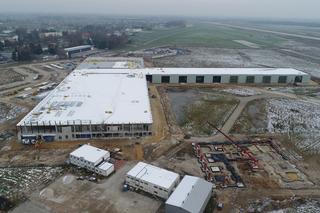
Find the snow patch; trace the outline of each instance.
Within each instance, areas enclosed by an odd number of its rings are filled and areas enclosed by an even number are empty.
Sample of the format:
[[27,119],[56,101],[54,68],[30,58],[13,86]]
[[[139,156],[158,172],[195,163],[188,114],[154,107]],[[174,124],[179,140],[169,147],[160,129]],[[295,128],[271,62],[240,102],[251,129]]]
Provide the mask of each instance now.
[[251,96],[258,95],[262,94],[261,93],[255,90],[251,89],[248,89],[243,88],[239,89],[225,89],[221,91],[234,95],[246,97]]

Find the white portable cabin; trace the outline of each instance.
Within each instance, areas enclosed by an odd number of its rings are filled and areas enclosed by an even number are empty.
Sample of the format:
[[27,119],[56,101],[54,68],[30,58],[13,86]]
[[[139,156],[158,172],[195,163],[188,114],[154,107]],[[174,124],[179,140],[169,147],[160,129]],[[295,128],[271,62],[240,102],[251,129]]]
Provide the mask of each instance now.
[[130,186],[134,188],[139,189],[161,198],[167,199],[170,195],[176,186],[179,182],[179,175],[176,173],[142,162],[140,162],[132,168],[126,175],[126,183]]
[[114,170],[114,165],[108,162],[104,162],[102,163],[98,166],[95,168],[95,172],[100,175],[105,176],[109,176]]
[[107,160],[110,158],[110,154],[108,151],[104,150],[88,145],[85,144],[80,147],[72,152],[69,157],[70,161],[70,163],[80,167],[90,169],[88,170],[94,171],[95,167],[102,162],[102,161]]

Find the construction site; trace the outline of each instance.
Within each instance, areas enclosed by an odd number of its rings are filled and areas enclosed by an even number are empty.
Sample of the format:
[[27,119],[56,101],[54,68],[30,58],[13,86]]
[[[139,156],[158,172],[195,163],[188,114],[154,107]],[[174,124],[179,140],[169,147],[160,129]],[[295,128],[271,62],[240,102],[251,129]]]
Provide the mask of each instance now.
[[[111,58],[89,58],[83,62],[77,61],[71,62],[79,65],[78,70],[58,69],[70,61],[55,62],[57,66],[38,64],[20,66],[12,69],[21,70],[34,70],[25,79],[4,84],[0,94],[2,103],[19,107],[13,112],[1,112],[4,119],[0,124],[1,135],[0,158],[0,178],[3,190],[0,195],[10,201],[14,207],[13,212],[33,211],[42,212],[82,211],[99,212],[164,212],[164,201],[153,196],[122,190],[125,175],[137,161],[144,161],[156,166],[175,172],[181,176],[190,175],[205,179],[213,184],[213,209],[223,212],[264,212],[296,206],[308,206],[319,198],[320,174],[319,159],[316,155],[318,148],[318,138],[314,136],[319,133],[319,102],[305,93],[293,93],[296,88],[307,91],[317,88],[317,84],[311,81],[296,84],[290,80],[285,83],[241,83],[220,83],[208,82],[195,77],[195,83],[170,83],[163,76],[176,75],[169,70],[162,73],[153,67],[153,61],[145,61],[141,66],[141,59]],[[72,104],[72,100],[84,92],[72,84],[73,78],[86,78],[92,74],[103,80],[97,68],[104,69],[104,75],[111,77],[109,85],[117,81],[136,81],[141,89],[138,95],[132,95],[129,90],[119,89],[124,98],[118,102],[111,99],[104,103],[102,108],[93,112],[87,110],[86,99],[96,98],[89,91],[86,97],[81,97],[83,105]],[[98,148],[108,150],[113,158],[119,162],[110,178],[97,176],[98,181],[81,180],[83,176],[91,177],[93,173],[83,173],[66,163],[70,153],[80,145],[89,143]],[[144,132],[123,137],[109,137],[105,134],[125,135],[125,122],[132,125],[139,115],[147,118],[140,124],[151,123]],[[60,133],[57,127],[50,129],[46,119],[53,119],[59,110],[72,120],[61,121],[61,127],[81,125],[82,129],[76,132],[64,130]],[[137,112],[134,117],[127,116],[120,128],[113,119],[129,112],[119,110],[123,106],[131,106],[131,114]],[[103,111],[104,121],[76,123],[76,116],[86,116],[100,118]],[[147,75],[153,72],[162,75],[163,83],[147,82]],[[25,133],[19,130],[20,126],[27,125],[32,116],[39,116],[38,124],[31,124]],[[34,177],[41,171],[46,175],[31,184],[21,180]],[[311,137],[305,134],[306,123],[311,123],[315,134]],[[53,104],[54,101],[64,103],[51,108],[49,114],[46,103]],[[307,107],[314,110],[313,116],[303,113],[302,109]],[[287,109],[282,109],[281,102],[295,102]],[[119,93],[111,91],[104,91],[112,96]],[[21,89],[11,90],[11,83]],[[74,95],[66,97],[67,89]],[[29,139],[28,143],[23,144],[21,139]],[[113,103],[118,103],[119,109],[113,107]],[[34,114],[35,111],[42,111],[41,115]],[[291,112],[292,116],[284,116],[287,112]],[[78,133],[87,137],[76,137]],[[299,116],[299,120],[294,118],[294,114]],[[136,73],[131,79],[127,76]],[[103,84],[99,84],[103,92]],[[138,100],[138,104],[131,101]],[[93,102],[97,105],[102,102]]]

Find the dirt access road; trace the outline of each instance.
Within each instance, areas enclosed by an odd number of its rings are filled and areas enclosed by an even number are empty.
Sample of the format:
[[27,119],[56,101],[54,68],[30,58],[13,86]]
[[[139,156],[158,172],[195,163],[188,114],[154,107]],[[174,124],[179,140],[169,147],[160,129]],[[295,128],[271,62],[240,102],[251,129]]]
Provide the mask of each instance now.
[[234,124],[237,120],[249,102],[260,99],[264,99],[281,97],[292,98],[296,98],[298,97],[292,94],[285,94],[278,92],[269,91],[261,89],[255,89],[262,93],[263,94],[245,97],[236,97],[239,101],[239,103],[236,108],[228,119],[225,123],[221,129],[223,132],[228,133],[229,133],[232,128]]

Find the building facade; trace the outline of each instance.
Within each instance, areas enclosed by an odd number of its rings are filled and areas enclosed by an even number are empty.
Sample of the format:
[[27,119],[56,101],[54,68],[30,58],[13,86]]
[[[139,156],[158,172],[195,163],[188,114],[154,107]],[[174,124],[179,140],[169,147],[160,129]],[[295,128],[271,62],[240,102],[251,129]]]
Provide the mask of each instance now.
[[92,171],[94,170],[96,166],[100,164],[104,161],[110,159],[110,154],[108,151],[104,150],[88,145],[85,144],[70,153],[69,158],[71,164],[84,168],[88,169]]
[[104,150],[88,145],[85,144],[73,151],[69,156],[69,162],[72,164],[96,173],[103,176],[109,176],[114,170],[114,165],[108,162],[107,162],[110,158],[110,154],[108,151]]
[[29,113],[17,124],[18,136],[21,141],[33,141],[40,138],[47,142],[58,141],[97,139],[142,137],[152,135],[152,116],[146,79],[142,73],[131,73],[130,70],[123,70],[116,72],[112,69],[84,69],[82,70],[75,70],[68,76],[46,97]]
[[168,199],[165,204],[165,213],[201,213],[205,211],[206,207],[212,196],[212,192],[213,184],[206,181],[200,178],[192,176],[185,176],[175,190]]
[[292,84],[296,83],[307,84],[310,82],[310,76],[303,72],[294,69],[280,68],[211,68],[152,68],[150,69],[146,69],[146,78],[149,82],[158,84],[162,83],[177,84],[181,83],[196,84],[210,84],[214,83],[231,84]]

